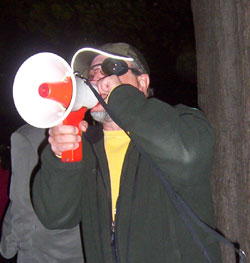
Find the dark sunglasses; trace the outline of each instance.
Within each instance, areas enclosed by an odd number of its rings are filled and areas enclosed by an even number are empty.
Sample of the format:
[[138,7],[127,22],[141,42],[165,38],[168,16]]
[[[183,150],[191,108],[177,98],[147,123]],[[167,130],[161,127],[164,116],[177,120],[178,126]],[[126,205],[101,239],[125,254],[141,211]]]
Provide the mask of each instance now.
[[115,75],[119,76],[123,75],[129,71],[127,70],[131,70],[134,75],[138,76],[142,74],[138,69],[134,68],[130,68],[126,62],[122,60],[119,60],[110,58],[106,58],[101,64],[96,64],[89,68],[89,71],[88,76],[90,76],[92,70],[95,71],[94,68],[97,66],[101,66],[101,70],[104,75],[108,76]]

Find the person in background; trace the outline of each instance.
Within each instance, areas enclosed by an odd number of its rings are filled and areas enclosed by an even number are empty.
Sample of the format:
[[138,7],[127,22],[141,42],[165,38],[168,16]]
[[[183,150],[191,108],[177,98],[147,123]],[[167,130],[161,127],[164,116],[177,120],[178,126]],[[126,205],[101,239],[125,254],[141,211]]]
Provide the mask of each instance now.
[[0,225],[2,224],[2,220],[9,200],[8,192],[9,188],[10,168],[10,162],[9,157],[10,159],[9,152],[9,147],[4,145],[1,145],[0,148]]
[[11,135],[11,157],[12,171],[10,193],[10,203],[3,221],[1,242],[0,243],[0,252],[3,257],[9,259],[13,257],[17,254],[17,263],[84,263],[80,237],[80,232],[78,224],[73,229],[59,230],[48,230],[41,224],[33,209],[30,197],[30,180],[33,174],[39,166],[39,153],[47,142],[46,135],[46,130],[35,128],[29,125],[24,125]]

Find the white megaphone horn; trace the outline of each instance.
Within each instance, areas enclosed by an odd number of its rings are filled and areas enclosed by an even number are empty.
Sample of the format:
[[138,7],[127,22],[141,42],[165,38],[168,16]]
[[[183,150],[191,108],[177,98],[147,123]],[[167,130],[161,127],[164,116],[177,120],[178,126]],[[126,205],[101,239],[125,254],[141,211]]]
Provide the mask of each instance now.
[[[13,91],[14,102],[18,112],[25,121],[31,125],[40,128],[47,128],[55,126],[61,123],[77,126],[78,128],[79,122],[83,119],[87,109],[95,106],[98,102],[95,96],[83,79],[74,75],[73,71],[66,61],[58,55],[47,52],[36,54],[27,59],[20,67],[17,72],[14,80]],[[82,145],[80,144],[77,150],[67,151],[62,153],[62,161],[69,162],[80,161],[82,158]]]

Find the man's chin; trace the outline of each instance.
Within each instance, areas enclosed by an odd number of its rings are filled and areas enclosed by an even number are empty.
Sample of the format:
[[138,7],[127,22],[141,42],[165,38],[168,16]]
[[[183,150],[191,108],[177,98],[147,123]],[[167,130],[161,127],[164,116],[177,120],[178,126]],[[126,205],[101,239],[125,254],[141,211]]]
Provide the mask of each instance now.
[[112,122],[112,120],[108,113],[105,111],[91,111],[90,113],[94,120],[98,122],[103,123]]

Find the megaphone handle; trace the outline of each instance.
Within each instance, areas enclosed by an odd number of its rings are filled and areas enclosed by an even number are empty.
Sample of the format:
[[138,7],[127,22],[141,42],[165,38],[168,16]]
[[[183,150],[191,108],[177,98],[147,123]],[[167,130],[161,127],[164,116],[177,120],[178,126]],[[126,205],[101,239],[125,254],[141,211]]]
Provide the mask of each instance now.
[[[72,111],[63,122],[63,124],[68,125],[72,125],[77,127],[78,129],[80,121],[84,119],[85,114],[87,110],[87,108],[83,107],[76,111]],[[81,161],[82,159],[82,140],[79,144],[79,147],[75,150],[71,150],[63,152],[62,153],[62,161],[65,162],[74,162]],[[81,132],[79,128],[79,133],[78,133],[81,137]]]

